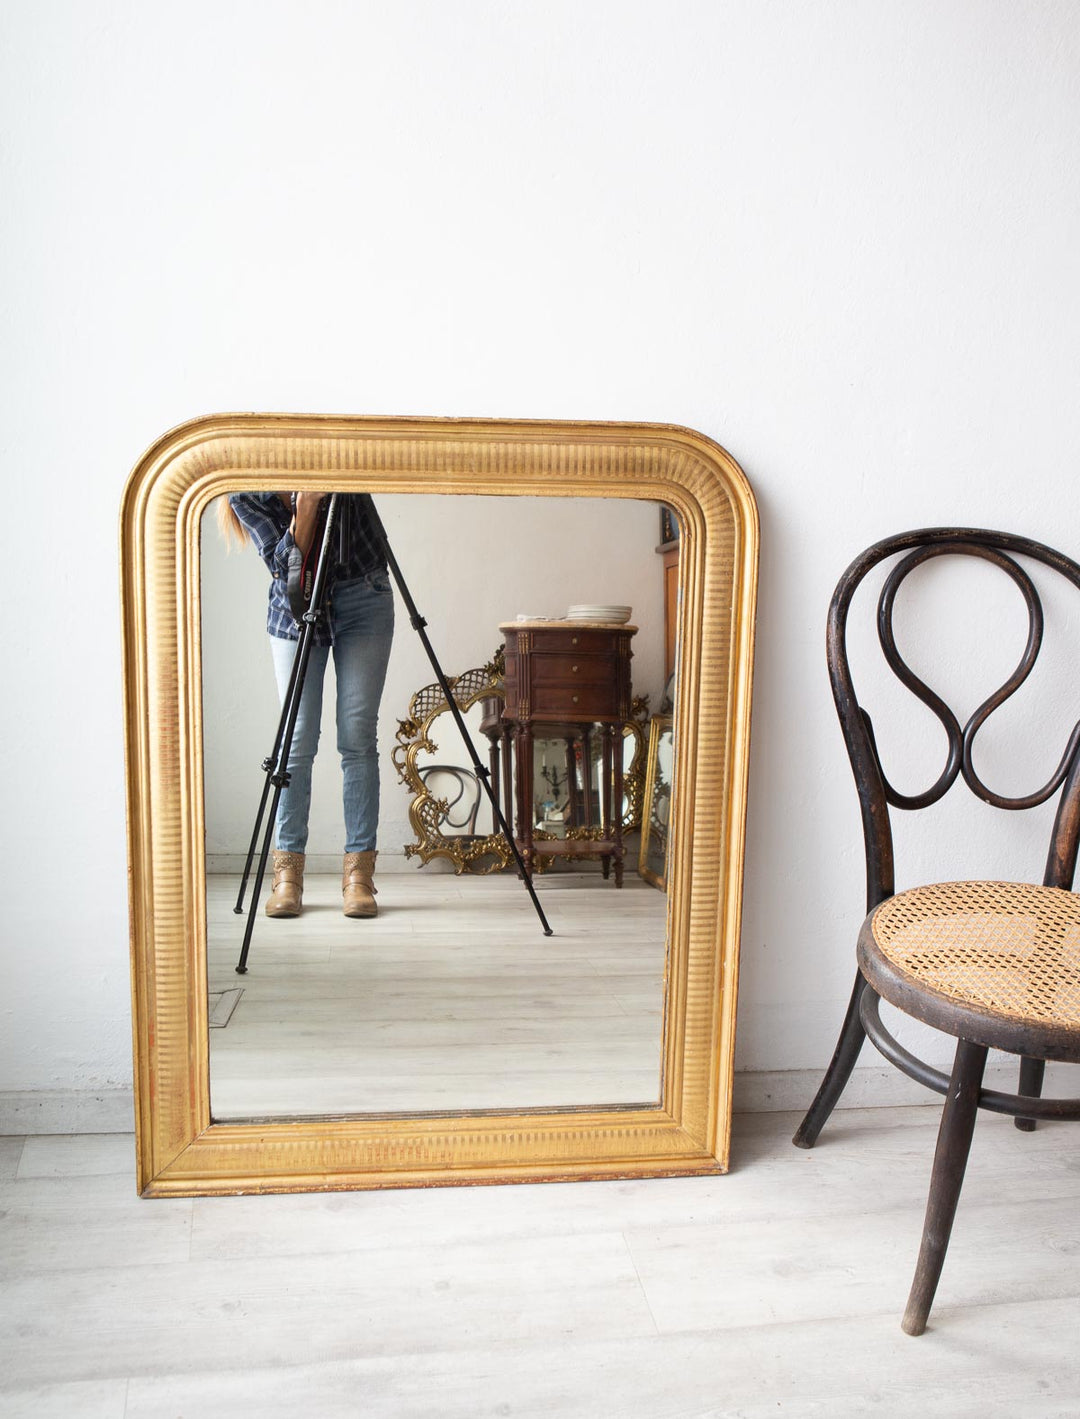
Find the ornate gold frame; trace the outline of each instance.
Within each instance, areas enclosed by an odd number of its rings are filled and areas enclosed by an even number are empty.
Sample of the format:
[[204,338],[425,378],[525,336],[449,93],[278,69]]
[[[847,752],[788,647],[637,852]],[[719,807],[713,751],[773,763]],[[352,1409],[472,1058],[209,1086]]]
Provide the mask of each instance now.
[[648,702],[649,696],[634,697],[631,706],[632,718],[624,723],[624,736],[627,732],[635,739],[635,750],[629,768],[624,771],[624,791],[627,801],[627,809],[623,821],[623,834],[641,830],[645,789],[647,745],[648,737],[646,731],[649,715]]
[[[406,858],[417,856],[423,866],[438,856],[452,862],[456,873],[484,875],[510,867],[514,858],[503,834],[472,837],[442,834],[441,827],[448,805],[429,792],[417,761],[421,753],[438,752],[430,733],[436,720],[449,709],[440,684],[434,682],[422,687],[411,697],[406,718],[399,721],[391,757],[401,782],[412,793],[408,817],[416,839],[403,847]],[[623,731],[635,740],[634,756],[623,781],[627,807],[623,822],[623,833],[640,830],[645,798],[648,696],[635,698],[632,704],[633,719],[626,721]],[[504,699],[504,646],[500,646],[489,663],[446,679],[459,710],[463,713],[485,697]],[[533,870],[543,874],[558,860],[577,860],[587,855],[573,851],[573,842],[602,836],[600,829],[572,827],[566,834],[567,852],[537,858]],[[554,835],[537,829],[534,838],[554,840]]]
[[[422,687],[411,698],[406,719],[398,721],[397,743],[390,755],[401,781],[412,794],[408,816],[417,841],[404,847],[406,857],[418,856],[422,865],[440,856],[452,861],[458,874],[469,871],[483,875],[509,866],[513,860],[512,850],[502,834],[471,838],[444,836],[439,829],[447,806],[428,791],[416,764],[419,754],[438,752],[430,734],[436,719],[448,711],[447,699],[438,681]],[[446,679],[456,704],[463,714],[481,699],[491,697],[504,699],[502,646],[485,666]]]
[[[223,414],[197,420],[168,433],[142,457],[129,479],[120,513],[138,1186],[147,1197],[708,1173],[726,1170],[729,1142],[758,537],[754,499],[740,468],[718,444],[690,430],[661,425]],[[283,487],[381,492],[647,498],[667,502],[681,519],[679,695],[676,707],[675,838],[684,846],[670,865],[661,1101],[644,1106],[215,1123],[210,1115],[202,763],[199,526],[210,500],[235,488],[270,490]]]

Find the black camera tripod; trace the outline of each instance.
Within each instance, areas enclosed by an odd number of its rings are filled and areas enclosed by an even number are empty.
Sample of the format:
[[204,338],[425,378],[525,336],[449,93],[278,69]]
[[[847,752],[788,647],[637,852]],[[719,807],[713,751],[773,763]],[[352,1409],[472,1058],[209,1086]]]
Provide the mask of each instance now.
[[[287,767],[316,628],[325,617],[329,572],[329,551],[337,518],[339,493],[329,494],[314,569],[301,574],[308,604],[301,617],[302,629],[271,753],[262,762],[265,778],[234,912],[243,915],[244,897],[269,801],[269,815],[266,821],[242,947],[235,973],[245,974],[255,920],[281,794],[291,779]],[[445,698],[448,707],[470,755],[474,771],[491,804],[495,820],[509,847],[546,936],[553,934],[538,899],[530,875],[489,782],[490,770],[482,764],[449,684],[426,633],[427,622],[418,611],[387,538],[386,532],[374,503],[369,499],[369,514],[372,529]]]

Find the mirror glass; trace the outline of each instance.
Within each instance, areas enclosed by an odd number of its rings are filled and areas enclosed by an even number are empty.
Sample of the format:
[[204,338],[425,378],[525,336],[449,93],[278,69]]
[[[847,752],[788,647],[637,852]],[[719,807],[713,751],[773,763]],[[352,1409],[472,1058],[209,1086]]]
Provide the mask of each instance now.
[[[534,745],[533,816],[536,831],[549,831],[564,840],[575,827],[586,826],[584,756],[579,745],[569,749],[564,739],[539,737]],[[623,786],[620,803],[624,834],[639,832],[645,755],[642,729],[637,721],[623,724],[621,747]],[[592,735],[589,748],[590,792],[602,781],[602,747],[599,735]]]
[[[413,716],[417,693],[437,679],[395,587],[396,626],[379,716],[379,813],[376,919],[353,920],[342,915],[342,772],[337,755],[333,659],[327,669],[321,739],[314,766],[301,916],[271,920],[263,912],[269,881],[263,883],[246,975],[235,974],[246,920],[234,908],[279,714],[266,622],[268,571],[251,546],[228,550],[211,503],[201,523],[202,706],[211,1117],[216,1121],[646,1105],[660,1101],[667,914],[662,885],[672,783],[671,722],[648,756],[648,704],[658,708],[666,690],[673,608],[666,605],[661,504],[641,499],[386,495],[376,499],[395,556],[443,670],[451,680],[496,661],[502,622],[563,622],[572,606],[630,606],[633,715],[614,732],[624,771],[621,809],[625,871],[619,887],[605,860],[573,850],[602,832],[596,802],[604,767],[600,732],[573,738],[549,717],[534,726],[531,803],[519,807],[517,746],[500,738],[501,683],[463,710],[465,738],[444,703],[418,726]],[[566,851],[538,857],[534,885],[554,934],[546,937],[513,863],[490,851],[467,854],[501,831],[477,766],[487,770],[505,818],[528,811],[535,838],[565,841]],[[424,860],[416,813],[450,848]],[[647,761],[653,768],[647,852],[640,850]]]

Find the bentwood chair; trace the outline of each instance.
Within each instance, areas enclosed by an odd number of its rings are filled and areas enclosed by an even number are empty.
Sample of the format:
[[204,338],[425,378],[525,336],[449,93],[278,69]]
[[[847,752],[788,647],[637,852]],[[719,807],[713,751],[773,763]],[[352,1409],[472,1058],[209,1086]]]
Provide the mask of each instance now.
[[482,794],[478,778],[472,771],[460,766],[435,764],[426,766],[419,771],[419,776],[428,792],[437,797],[444,792],[441,801],[444,808],[439,822],[459,831],[463,830],[465,835],[475,835],[478,815]]
[[[1080,1119],[1080,1099],[1041,1098],[1045,1061],[1080,1062],[1080,897],[1072,892],[1080,829],[1080,723],[1071,729],[1057,768],[1046,786],[1024,797],[1006,798],[984,785],[972,764],[973,741],[989,717],[1028,677],[1042,644],[1043,608],[1031,578],[1014,557],[1018,555],[1054,570],[1080,591],[1080,564],[1038,543],[1000,532],[936,527],[895,536],[869,547],[843,574],[829,608],[827,655],[832,688],[859,794],[866,854],[868,912],[857,941],[858,973],[839,1042],[816,1098],[792,1140],[800,1147],[812,1147],[850,1077],[866,1035],[890,1062],[921,1083],[945,1096],[918,1264],[903,1321],[907,1334],[923,1333],[942,1269],[979,1107],[1014,1116],[1018,1128],[1031,1130],[1039,1118]],[[979,557],[1010,577],[1025,598],[1029,619],[1028,641],[1014,673],[963,724],[900,657],[892,629],[896,593],[909,574],[935,557]],[[987,881],[944,882],[895,893],[891,809],[916,810],[937,803],[959,778],[984,802],[1007,810],[1034,808],[1060,794],[1042,884]],[[884,657],[896,677],[932,711],[948,735],[947,761],[935,784],[919,795],[900,794],[884,774],[870,717],[856,699],[847,653],[847,619],[853,596],[865,576],[885,559],[898,556],[878,598],[877,631]],[[895,1038],[880,1020],[881,999],[957,1040],[951,1076],[920,1060]],[[1020,1056],[1018,1094],[1002,1093],[982,1087],[989,1048]]]

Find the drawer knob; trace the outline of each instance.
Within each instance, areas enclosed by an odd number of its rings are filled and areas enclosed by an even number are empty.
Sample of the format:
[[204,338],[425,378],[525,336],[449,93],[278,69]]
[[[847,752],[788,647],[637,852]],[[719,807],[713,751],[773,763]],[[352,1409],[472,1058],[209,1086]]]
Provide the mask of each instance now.
[[575,674],[576,673],[578,672],[579,668],[577,664],[572,665],[572,670]]
[[572,703],[577,704],[580,698],[576,695],[572,695]]
[[578,638],[573,636],[572,641],[571,640],[572,645],[577,645],[578,643]]

